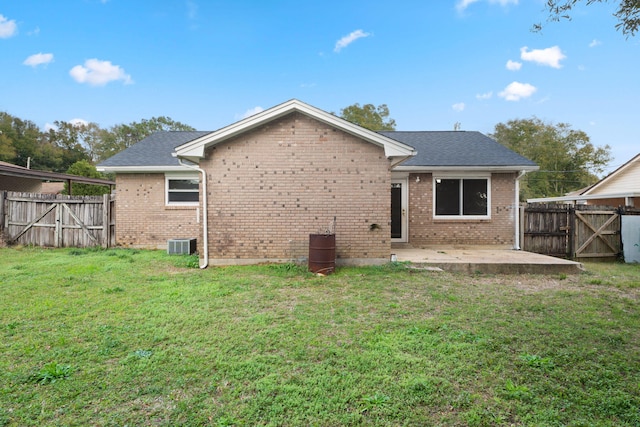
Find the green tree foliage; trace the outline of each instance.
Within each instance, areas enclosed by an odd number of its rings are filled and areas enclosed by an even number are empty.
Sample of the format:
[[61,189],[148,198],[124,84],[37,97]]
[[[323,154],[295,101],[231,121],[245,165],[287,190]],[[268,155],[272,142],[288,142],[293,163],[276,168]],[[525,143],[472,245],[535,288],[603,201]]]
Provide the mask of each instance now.
[[40,151],[41,133],[36,124],[30,121],[20,119],[4,112],[0,112],[0,160],[26,167],[31,158],[31,164],[38,164],[43,156],[42,149]]
[[[66,172],[66,173],[74,175],[87,177],[105,179],[105,176],[96,170],[96,167],[86,160],[80,160],[71,165]],[[110,190],[109,186],[105,186],[73,182],[71,195],[97,195],[108,194]],[[64,194],[69,194],[68,182],[64,184]]]
[[565,123],[553,124],[544,122],[535,117],[530,119],[519,119],[497,124],[494,131],[490,136],[503,145],[532,160],[540,166],[540,170],[526,174],[521,183],[521,201],[528,198],[560,196],[595,183],[598,179],[597,174],[601,174],[611,159],[610,148],[607,144],[603,147],[594,146],[585,132],[572,129],[570,125]]
[[29,165],[34,169],[59,172],[66,172],[71,166],[84,159],[90,163],[96,163],[109,157],[158,131],[189,131],[195,128],[165,117],[157,117],[127,124],[116,125],[108,130],[100,128],[96,123],[73,123],[55,120],[53,128],[42,132],[35,123],[15,117],[5,112],[0,112],[0,160],[22,166]]
[[94,135],[99,129],[98,125],[94,123],[87,124],[77,123],[72,123],[61,121],[54,121],[54,127],[45,133],[45,138],[50,145],[58,149],[57,164],[52,167],[52,169],[61,172],[65,171],[73,164],[81,160],[91,160],[90,152],[87,148],[94,138]]
[[[617,19],[616,29],[622,31],[622,33],[628,37],[636,34],[640,25],[640,0],[618,0],[612,2],[618,5],[614,15]],[[574,8],[580,4],[591,5],[597,3],[609,3],[609,0],[546,0],[545,8],[549,15],[547,21],[556,22],[562,19],[571,19],[571,14]],[[542,24],[537,24],[533,28],[535,32],[542,30]]]
[[361,106],[357,103],[340,110],[340,117],[346,120],[359,125],[365,128],[375,131],[390,131],[395,130],[396,125],[395,120],[389,118],[389,110],[386,104],[382,104],[376,107],[372,104],[366,104]]
[[162,116],[143,120],[139,122],[133,122],[129,124],[121,124],[113,126],[109,131],[103,131],[95,151],[96,160],[104,160],[125,149],[152,134],[161,131],[194,131],[195,128],[167,117]]

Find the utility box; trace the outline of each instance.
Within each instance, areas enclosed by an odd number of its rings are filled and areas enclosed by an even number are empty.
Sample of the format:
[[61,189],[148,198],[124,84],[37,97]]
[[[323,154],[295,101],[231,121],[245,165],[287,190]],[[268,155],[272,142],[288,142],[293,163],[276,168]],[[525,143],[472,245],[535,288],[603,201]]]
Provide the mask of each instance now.
[[170,255],[190,255],[195,253],[197,249],[197,239],[193,238],[194,239],[171,239],[167,241],[167,253]]
[[621,215],[621,239],[622,241],[624,258],[626,263],[640,263],[640,216],[628,215]]

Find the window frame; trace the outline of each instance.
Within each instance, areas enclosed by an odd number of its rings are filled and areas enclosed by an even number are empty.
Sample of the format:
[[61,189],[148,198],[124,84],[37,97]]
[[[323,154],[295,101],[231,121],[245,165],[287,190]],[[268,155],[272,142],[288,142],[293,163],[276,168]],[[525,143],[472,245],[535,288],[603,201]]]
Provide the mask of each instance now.
[[[165,206],[181,206],[198,207],[200,204],[200,181],[198,173],[191,174],[187,173],[182,173],[180,174],[165,174]],[[177,180],[193,180],[198,181],[198,186],[197,190],[170,190],[169,182]],[[170,201],[170,193],[181,193],[197,193],[198,197],[198,201]]]
[[[433,175],[432,184],[433,219],[456,220],[484,220],[491,219],[491,174],[452,174],[440,173],[442,174]],[[486,215],[464,215],[464,189],[463,184],[464,180],[485,180],[487,185],[487,211]],[[443,179],[459,181],[459,209],[460,213],[457,215],[437,215],[437,208],[436,185],[438,180],[443,180]]]

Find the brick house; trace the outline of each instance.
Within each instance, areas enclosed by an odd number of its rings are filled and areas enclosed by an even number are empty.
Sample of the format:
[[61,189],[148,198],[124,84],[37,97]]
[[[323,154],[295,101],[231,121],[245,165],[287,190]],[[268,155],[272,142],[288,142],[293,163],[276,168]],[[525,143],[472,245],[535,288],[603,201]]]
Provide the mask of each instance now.
[[517,245],[517,196],[519,175],[538,168],[535,164],[478,132],[373,132],[297,100],[291,100],[213,132],[160,132],[149,137],[98,165],[98,170],[116,173],[116,241],[123,246],[165,248],[169,238],[197,238],[198,252],[207,264],[239,264],[296,260],[308,256],[309,234],[323,232],[333,225],[335,217],[336,251],[339,264],[374,264],[388,261],[392,243],[410,244],[417,247],[438,244]]

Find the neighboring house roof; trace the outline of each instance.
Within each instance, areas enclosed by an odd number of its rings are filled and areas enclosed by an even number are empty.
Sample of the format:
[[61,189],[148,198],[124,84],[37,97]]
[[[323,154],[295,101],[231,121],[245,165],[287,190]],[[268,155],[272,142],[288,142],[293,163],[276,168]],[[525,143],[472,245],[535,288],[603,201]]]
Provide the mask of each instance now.
[[580,194],[587,195],[605,194],[611,192],[618,192],[631,191],[640,192],[640,153],[627,162],[593,185],[587,188]]
[[567,202],[572,202],[602,199],[635,198],[640,197],[640,153],[627,162],[593,185],[584,188],[570,193],[564,196],[541,198],[528,199],[528,203]]
[[173,170],[181,171],[185,169],[173,155],[176,147],[211,133],[210,131],[166,131],[155,133],[100,163],[97,167],[99,171],[118,172],[163,172]]
[[0,162],[0,175],[12,176],[16,177],[36,179],[45,181],[62,181],[100,185],[115,185],[115,182],[104,179],[92,178],[68,174],[45,171],[30,169],[20,166],[4,162]]
[[177,156],[196,162],[205,155],[205,149],[225,141],[247,131],[294,112],[299,112],[369,142],[384,148],[386,157],[401,161],[415,154],[414,148],[376,132],[371,131],[334,115],[295,99],[293,99],[235,123],[180,146],[176,150]]
[[538,166],[532,161],[518,154],[478,131],[383,131],[379,133],[411,146],[417,151],[417,155],[402,163],[396,170],[401,171],[446,169],[447,170],[488,170],[537,170]]

